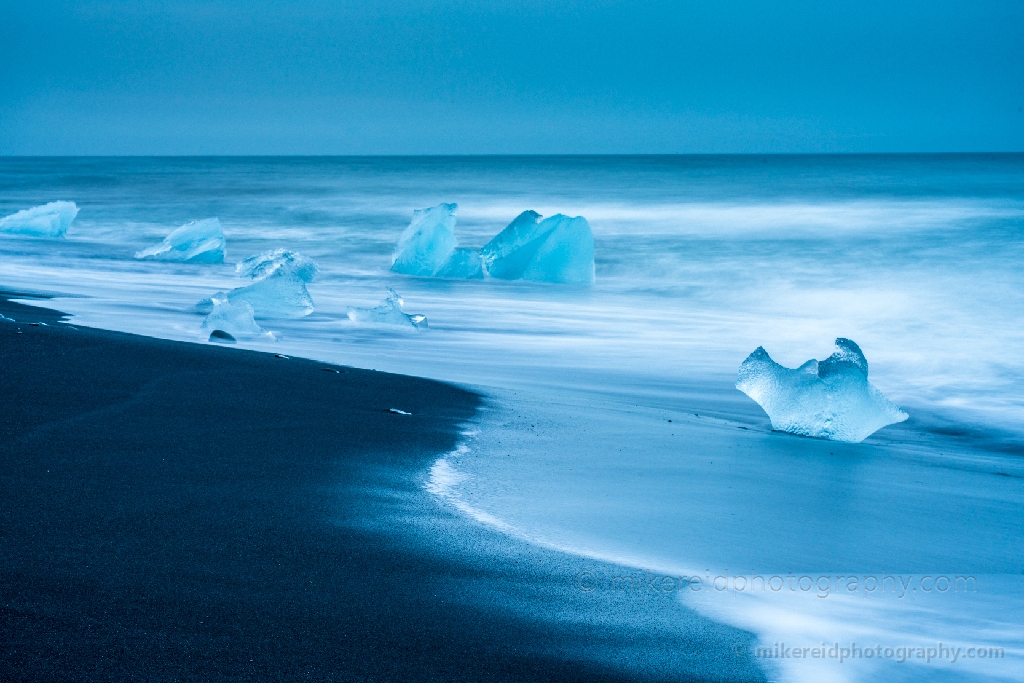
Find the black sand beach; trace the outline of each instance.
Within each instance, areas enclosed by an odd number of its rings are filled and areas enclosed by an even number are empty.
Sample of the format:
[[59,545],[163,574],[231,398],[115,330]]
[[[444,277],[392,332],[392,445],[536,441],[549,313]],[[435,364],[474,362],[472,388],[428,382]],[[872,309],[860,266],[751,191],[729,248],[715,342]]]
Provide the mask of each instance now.
[[[4,394],[0,428],[0,679],[14,681],[205,681],[260,680],[369,681],[600,680],[760,680],[761,672],[734,651],[750,637],[704,620],[659,596],[605,596],[573,590],[572,575],[597,563],[548,557],[549,570],[534,560],[547,553],[498,536],[440,509],[431,511],[419,481],[434,458],[456,446],[460,424],[474,415],[479,396],[443,383],[217,346],[179,343],[63,325],[59,313],[3,301],[0,312],[18,322],[0,321],[0,378]],[[449,544],[416,533],[426,528],[459,532]],[[647,621],[639,630],[611,617],[629,612]],[[572,615],[605,613],[604,625]]]

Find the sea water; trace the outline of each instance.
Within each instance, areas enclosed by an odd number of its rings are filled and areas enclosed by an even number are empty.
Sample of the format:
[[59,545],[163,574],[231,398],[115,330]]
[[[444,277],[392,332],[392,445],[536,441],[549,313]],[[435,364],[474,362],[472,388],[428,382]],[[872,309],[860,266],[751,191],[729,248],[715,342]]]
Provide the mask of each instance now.
[[[0,159],[0,215],[55,200],[75,201],[81,210],[64,241],[0,235],[0,284],[8,289],[57,295],[50,305],[75,315],[75,323],[200,343],[209,336],[193,307],[202,298],[243,285],[232,264],[279,247],[313,258],[321,272],[308,287],[316,311],[303,319],[260,322],[277,340],[239,340],[242,346],[472,384],[489,397],[470,438],[436,464],[430,490],[483,522],[543,545],[608,560],[662,582],[683,604],[758,635],[758,661],[778,680],[1020,680],[1024,669],[1024,391],[1024,269],[1024,155],[967,156],[446,158]],[[596,281],[592,286],[493,281],[449,281],[390,273],[393,248],[417,208],[457,202],[459,245],[479,248],[523,210],[586,216],[595,234]],[[773,433],[761,408],[733,387],[740,362],[759,345],[788,368],[830,354],[835,337],[853,338],[869,360],[871,382],[912,417],[853,445]],[[181,224],[217,216],[226,237],[226,264],[153,263],[131,257]],[[429,329],[360,325],[348,318],[349,307],[371,308],[387,297],[390,286],[404,299],[405,313],[426,315]],[[579,589],[625,585],[621,576],[586,576]]]

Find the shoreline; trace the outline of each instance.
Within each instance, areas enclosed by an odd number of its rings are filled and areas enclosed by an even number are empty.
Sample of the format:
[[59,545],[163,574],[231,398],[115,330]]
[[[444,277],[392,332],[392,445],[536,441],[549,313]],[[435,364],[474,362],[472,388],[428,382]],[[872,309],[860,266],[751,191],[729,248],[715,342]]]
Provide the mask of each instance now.
[[2,593],[3,668],[12,679],[197,680],[304,679],[313,680],[763,680],[763,675],[749,657],[736,657],[734,642],[751,643],[751,636],[706,619],[667,599],[580,592],[572,577],[608,565],[537,548],[485,528],[438,504],[422,487],[429,466],[458,444],[460,428],[478,409],[480,396],[441,382],[335,366],[272,354],[59,325],[60,313],[2,301],[0,312],[19,322],[0,321],[4,383],[10,392],[3,427],[4,487]]

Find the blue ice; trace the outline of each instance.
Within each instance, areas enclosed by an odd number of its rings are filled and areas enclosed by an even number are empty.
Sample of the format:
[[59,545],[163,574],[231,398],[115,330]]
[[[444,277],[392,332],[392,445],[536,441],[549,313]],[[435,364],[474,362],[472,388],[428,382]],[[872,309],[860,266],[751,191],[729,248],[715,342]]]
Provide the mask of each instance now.
[[393,289],[389,288],[389,297],[376,307],[367,309],[359,308],[349,308],[348,317],[354,322],[363,324],[380,325],[390,325],[402,327],[424,328],[428,327],[425,315],[407,314],[403,311],[404,301]]
[[248,286],[236,288],[225,294],[221,292],[198,303],[196,309],[198,313],[211,314],[220,299],[234,303],[245,302],[252,307],[256,318],[300,318],[313,313],[314,305],[306,286],[317,274],[318,269],[315,263],[302,255],[282,249],[277,249],[246,259],[235,267],[240,276],[252,278],[255,282]]
[[482,248],[481,255],[485,271],[490,277],[511,280],[521,279],[544,282],[565,283],[592,283],[595,277],[594,258],[594,239],[590,225],[583,216],[571,217],[559,214],[540,221],[541,216],[533,211],[525,211]]
[[466,248],[456,248],[436,274],[436,277],[454,279],[484,279],[484,274],[480,252],[474,249]]
[[767,413],[775,430],[836,441],[859,442],[883,427],[909,419],[908,415],[890,401],[868,381],[868,364],[859,346],[849,339],[840,338],[835,341],[837,351],[824,361],[810,360],[796,369],[788,369],[774,362],[763,347],[758,347],[740,366],[736,387],[757,402]]
[[193,221],[173,231],[159,243],[136,253],[134,258],[196,263],[223,263],[225,256],[225,240],[218,217]]
[[47,204],[19,211],[0,220],[0,233],[14,234],[38,237],[59,238],[64,236],[77,215],[79,210],[74,202],[62,201],[55,201]]
[[235,338],[255,337],[265,335],[264,330],[254,321],[254,309],[247,301],[232,301],[225,298],[220,298],[214,302],[213,308],[200,327],[212,333],[218,331],[226,333]]
[[458,246],[454,233],[457,205],[443,203],[431,208],[414,211],[413,219],[400,238],[393,255],[392,271],[409,275],[434,276],[441,270]]
[[582,217],[571,217],[559,214],[544,220],[535,211],[525,211],[480,250],[460,248],[454,233],[456,204],[441,204],[432,208],[414,211],[413,221],[403,233],[394,251],[392,270],[402,274],[458,279],[478,279],[489,278],[559,283],[592,283],[594,279],[594,240],[590,224]]

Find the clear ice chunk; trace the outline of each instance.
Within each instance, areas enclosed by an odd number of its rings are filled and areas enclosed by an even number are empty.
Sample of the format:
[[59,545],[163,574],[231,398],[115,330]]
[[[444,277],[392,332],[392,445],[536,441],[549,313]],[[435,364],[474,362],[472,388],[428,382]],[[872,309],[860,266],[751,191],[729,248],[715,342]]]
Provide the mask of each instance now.
[[318,267],[312,260],[299,254],[281,248],[255,256],[249,257],[236,265],[236,272],[242,277],[246,277],[256,280],[264,279],[282,271],[287,271],[306,283],[311,282],[318,273]]
[[255,317],[259,319],[288,318],[299,318],[311,314],[315,308],[305,284],[312,280],[319,270],[313,261],[299,254],[281,249],[245,259],[235,267],[240,274],[254,279],[255,283],[226,292],[219,292],[211,297],[200,301],[195,306],[196,311],[203,314],[210,314],[218,303],[229,301],[233,303],[246,302],[253,308]]
[[906,420],[910,416],[889,400],[868,381],[868,364],[858,345],[849,339],[840,338],[835,341],[837,351],[824,361],[809,360],[797,369],[788,369],[774,362],[763,347],[758,347],[740,366],[736,387],[757,402],[767,413],[775,430],[813,437],[848,442],[860,442],[882,427]]
[[443,203],[431,208],[414,211],[412,221],[402,234],[393,255],[392,271],[408,275],[433,276],[438,273],[450,258],[458,245],[454,232],[457,204],[453,203]]
[[289,272],[279,270],[274,274],[245,287],[237,288],[228,292],[227,297],[230,302],[246,302],[251,305],[257,318],[299,318],[311,314],[314,309],[313,301],[306,287],[306,282],[299,277]]
[[376,307],[367,309],[359,308],[349,308],[348,317],[354,322],[362,324],[383,325],[389,325],[405,327],[424,328],[428,327],[425,315],[414,315],[406,314],[403,310],[404,301],[393,289],[389,288],[389,297]]
[[136,253],[134,258],[194,263],[223,263],[225,256],[225,238],[218,218],[210,218],[191,222],[173,231],[159,243]]
[[56,201],[43,205],[19,211],[0,220],[0,233],[23,235],[37,237],[60,238],[64,236],[77,215],[79,210],[74,202],[62,201]]
[[254,321],[254,308],[247,301],[237,301],[223,300],[213,305],[212,310],[202,323],[201,329],[210,331],[212,333],[218,331],[226,333],[235,338],[262,336],[266,334],[262,328]]
[[499,279],[514,280],[518,279],[558,283],[592,283],[594,279],[594,238],[589,224],[584,217],[570,217],[559,214],[544,220],[535,211],[525,211],[481,249],[483,267],[488,276]]
[[445,263],[436,274],[436,277],[454,279],[483,279],[484,275],[480,252],[474,249],[466,248],[456,248]]
[[204,315],[210,314],[217,305],[226,302],[228,299],[228,294],[222,291],[213,295],[198,302],[194,307],[195,312]]

